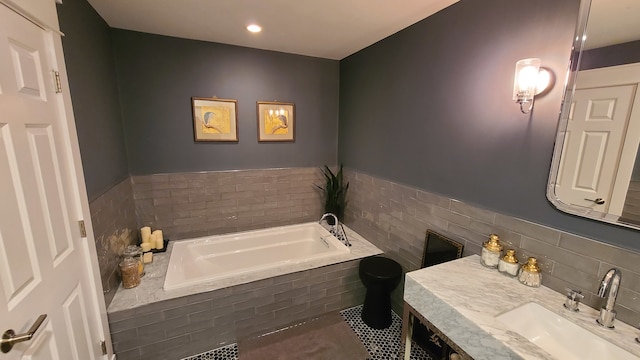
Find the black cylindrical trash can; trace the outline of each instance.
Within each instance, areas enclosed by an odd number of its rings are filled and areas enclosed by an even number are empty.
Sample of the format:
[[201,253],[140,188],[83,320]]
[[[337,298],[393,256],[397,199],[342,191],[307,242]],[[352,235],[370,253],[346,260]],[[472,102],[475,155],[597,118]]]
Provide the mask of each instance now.
[[398,263],[391,259],[379,256],[362,259],[359,265],[359,274],[362,281],[367,290],[362,312],[362,320],[370,327],[376,329],[383,329],[389,327],[392,321],[390,294],[393,289],[399,284],[402,274],[402,268]]

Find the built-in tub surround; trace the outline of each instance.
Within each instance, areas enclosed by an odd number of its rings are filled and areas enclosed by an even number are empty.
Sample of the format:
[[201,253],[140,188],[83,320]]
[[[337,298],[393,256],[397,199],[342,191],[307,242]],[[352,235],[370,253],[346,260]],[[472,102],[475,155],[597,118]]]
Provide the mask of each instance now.
[[198,284],[211,283],[253,272],[260,272],[272,269],[349,253],[350,249],[317,222],[308,223],[230,234],[204,237],[191,240],[184,240],[173,243],[168,269],[163,286],[164,290],[172,290]]
[[[440,231],[465,244],[464,255],[480,254],[482,243],[493,233],[498,234],[505,247],[515,249],[521,263],[529,256],[537,257],[543,269],[542,284],[563,294],[565,288],[581,290],[585,296],[584,303],[594,308],[600,308],[602,299],[597,296],[598,285],[604,274],[612,267],[621,269],[623,278],[616,305],[617,319],[633,326],[640,322],[639,286],[640,282],[640,254],[618,247],[488,210],[443,196],[376,177],[351,168],[344,168],[350,184],[345,223],[385,252],[390,257],[399,262],[407,272],[420,268],[426,229]],[[402,283],[392,294],[394,309],[399,314],[402,310]]]
[[494,270],[481,267],[479,257],[474,255],[465,258],[412,272],[406,274],[404,300],[411,306],[474,359],[554,359],[548,353],[509,329],[497,316],[529,302],[534,302],[633,354],[640,357],[640,345],[636,343],[637,330],[633,327],[617,322],[615,330],[606,329],[596,324],[595,320],[598,316],[598,310],[581,305],[579,313],[565,309],[563,305],[566,297],[544,286],[537,288],[526,287]]
[[347,228],[347,235],[353,244],[349,253],[235,277],[210,284],[201,284],[186,288],[168,291],[162,289],[174,241],[170,242],[167,252],[154,255],[154,262],[146,267],[146,273],[139,287],[126,290],[120,287],[108,310],[111,334],[118,360],[135,359],[148,359],[161,352],[165,358],[179,358],[209,350],[219,345],[233,342],[237,339],[258,333],[264,333],[332,311],[351,307],[362,303],[365,292],[358,275],[358,265],[361,258],[381,254],[380,250],[353,231]]
[[137,219],[140,225],[163,229],[165,235],[171,239],[183,239],[307,222],[318,220],[322,214],[322,205],[321,193],[314,184],[323,184],[319,168],[313,167],[296,168],[199,172],[144,175],[132,176]]
[[134,201],[130,178],[128,177],[114,186],[103,194],[89,202],[92,223],[101,277],[105,298],[105,302],[108,306],[115,294],[120,282],[118,271],[118,265],[122,252],[127,245],[134,244],[138,241]]

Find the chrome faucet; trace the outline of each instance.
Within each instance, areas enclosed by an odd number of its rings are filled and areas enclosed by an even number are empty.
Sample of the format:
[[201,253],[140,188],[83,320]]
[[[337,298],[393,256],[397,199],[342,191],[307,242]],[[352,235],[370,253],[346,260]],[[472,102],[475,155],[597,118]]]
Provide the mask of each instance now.
[[597,295],[606,299],[605,305],[601,308],[599,317],[596,321],[600,325],[610,329],[614,328],[613,324],[615,319],[616,313],[614,309],[615,303],[621,280],[621,274],[620,270],[616,268],[611,268],[604,276],[599,286]]
[[332,213],[324,213],[319,221],[320,225],[324,220],[325,222],[328,217],[332,217],[334,221],[333,225],[331,225],[327,222],[330,227],[329,231],[333,235],[345,244],[345,245],[350,247],[351,245],[347,237],[343,225],[339,221],[336,215]]

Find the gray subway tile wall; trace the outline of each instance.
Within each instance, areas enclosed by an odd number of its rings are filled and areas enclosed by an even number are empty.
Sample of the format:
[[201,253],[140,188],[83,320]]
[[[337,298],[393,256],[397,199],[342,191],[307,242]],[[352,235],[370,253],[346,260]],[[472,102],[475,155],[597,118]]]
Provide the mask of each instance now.
[[89,203],[94,236],[106,305],[108,306],[113,298],[120,282],[118,267],[121,254],[126,246],[137,242],[137,224],[133,194],[130,180],[128,177]]
[[[499,234],[508,247],[515,248],[522,262],[528,256],[537,256],[544,269],[543,284],[559,292],[568,287],[583,291],[586,304],[598,308],[602,300],[595,295],[598,281],[610,267],[620,267],[623,273],[622,287],[616,308],[619,319],[633,325],[640,321],[640,306],[637,301],[640,281],[640,254],[482,208],[419,189],[372,176],[354,169],[345,168],[350,186],[345,222],[409,271],[420,268],[426,229],[442,232],[466,244],[464,255],[479,254],[482,242],[492,233]],[[319,220],[322,210],[321,194],[314,185],[323,183],[318,168],[290,168],[133,176],[90,203],[104,289],[115,289],[119,281],[116,276],[117,254],[124,245],[137,240],[137,228],[144,225],[163,229],[169,239],[179,239]],[[253,283],[148,305],[134,310],[108,314],[119,359],[151,359],[159,350],[176,358],[185,355],[184,348],[204,351],[251,332],[289,324],[311,314],[340,309],[361,303],[364,292],[357,273],[357,266],[321,273],[290,274]],[[393,310],[402,313],[402,283],[393,293]],[[144,340],[141,345],[126,341],[134,334]]]
[[288,168],[284,169],[273,169],[202,172],[132,176],[132,181],[138,225],[162,229],[169,239],[182,239],[313,221],[317,221],[321,214],[322,206],[321,193],[314,185],[323,183],[318,168]]
[[[600,308],[602,299],[595,295],[600,280],[608,269],[615,266],[623,271],[622,287],[616,308],[619,319],[633,326],[640,322],[640,305],[637,300],[640,296],[640,254],[621,248],[506,215],[490,211],[443,196],[382,179],[351,168],[345,168],[350,185],[345,223],[384,251],[386,255],[399,262],[405,271],[412,271],[420,268],[426,229],[442,232],[464,243],[465,247],[464,255],[480,254],[481,245],[492,232],[498,234],[508,247],[515,249],[521,262],[529,256],[537,256],[543,268],[543,284],[563,294],[566,287],[584,291],[585,303],[594,308]],[[402,284],[393,292],[393,308],[398,313],[402,313]]]
[[159,353],[168,359],[189,356],[235,341],[240,338],[262,334],[313,318],[328,312],[356,306],[363,302],[365,290],[359,280],[358,273],[359,260],[346,262],[257,281],[231,287],[150,304],[132,309],[109,313],[109,321],[113,344],[118,360],[139,359],[156,359]]

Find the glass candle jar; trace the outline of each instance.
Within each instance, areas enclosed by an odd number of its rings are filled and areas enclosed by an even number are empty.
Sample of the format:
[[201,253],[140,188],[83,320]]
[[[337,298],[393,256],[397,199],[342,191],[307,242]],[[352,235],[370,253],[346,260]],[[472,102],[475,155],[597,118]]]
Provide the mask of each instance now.
[[500,243],[498,235],[494,234],[491,234],[489,240],[484,243],[483,244],[481,255],[481,264],[486,267],[491,268],[497,268],[499,263],[500,255],[503,247]]
[[542,275],[541,270],[539,266],[535,257],[529,257],[527,263],[522,266],[519,271],[518,280],[523,284],[527,286],[534,287],[540,287]]
[[503,274],[510,277],[517,277],[518,273],[520,267],[518,263],[518,260],[515,255],[515,250],[511,249],[507,249],[505,254],[499,261],[498,270]]
[[125,257],[120,263],[119,265],[122,278],[123,288],[128,289],[133,288],[139,285],[140,281],[139,270],[139,261],[131,257]]
[[130,245],[125,248],[125,249],[123,253],[123,257],[130,257],[137,261],[138,263],[138,267],[139,277],[140,277],[144,276],[145,272],[144,271],[144,264],[142,256],[142,248],[136,245]]

